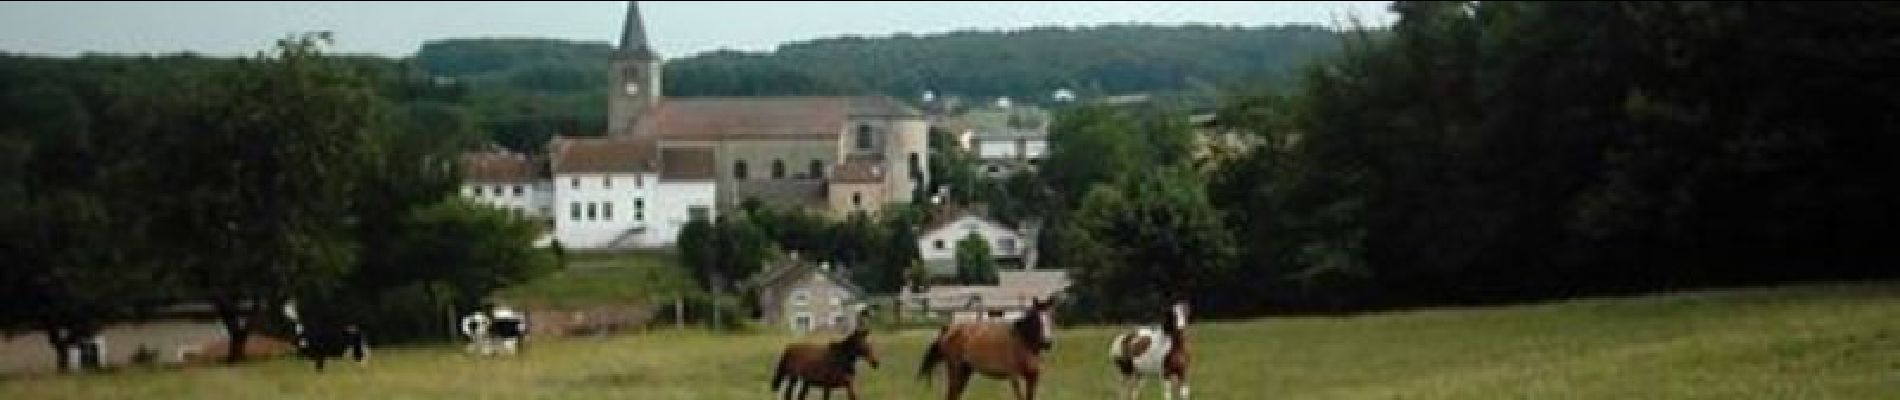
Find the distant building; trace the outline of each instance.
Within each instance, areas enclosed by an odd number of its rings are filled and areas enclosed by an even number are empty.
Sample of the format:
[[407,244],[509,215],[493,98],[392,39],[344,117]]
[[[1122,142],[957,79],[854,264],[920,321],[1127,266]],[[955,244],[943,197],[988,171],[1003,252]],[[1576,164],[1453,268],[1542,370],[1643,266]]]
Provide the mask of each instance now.
[[998,285],[934,285],[921,292],[916,292],[907,287],[899,295],[900,305],[906,315],[919,315],[934,319],[952,321],[965,321],[1016,318],[1029,308],[1033,299],[1046,299],[1064,291],[1072,284],[1065,270],[1016,270],[999,272]]
[[763,322],[769,326],[781,327],[795,333],[806,333],[818,331],[845,332],[857,327],[858,312],[863,306],[865,293],[854,285],[842,271],[825,264],[799,260],[795,256],[777,263],[748,280],[742,285],[748,289],[756,291]]
[[465,169],[471,171],[463,195],[553,222],[554,236],[565,246],[578,249],[671,246],[681,224],[696,218],[710,218],[749,199],[784,207],[802,208],[841,217],[856,213],[878,213],[885,205],[910,203],[917,187],[928,180],[927,123],[923,113],[888,97],[734,97],[670,98],[662,96],[661,59],[648,44],[636,2],[629,7],[619,46],[610,57],[607,133],[602,136],[553,138],[545,156],[522,156],[491,152],[470,154],[464,158]]
[[1048,132],[1052,118],[1046,110],[1032,106],[1012,106],[971,110],[958,117],[956,126],[962,129],[962,144],[976,156],[978,173],[989,178],[1001,178],[1036,168],[1048,155]]
[[941,218],[925,226],[919,237],[919,253],[926,271],[932,277],[956,276],[956,251],[957,243],[974,234],[986,241],[991,251],[991,256],[1000,270],[1033,269],[1034,233],[1014,229],[995,221],[971,213],[958,211]]

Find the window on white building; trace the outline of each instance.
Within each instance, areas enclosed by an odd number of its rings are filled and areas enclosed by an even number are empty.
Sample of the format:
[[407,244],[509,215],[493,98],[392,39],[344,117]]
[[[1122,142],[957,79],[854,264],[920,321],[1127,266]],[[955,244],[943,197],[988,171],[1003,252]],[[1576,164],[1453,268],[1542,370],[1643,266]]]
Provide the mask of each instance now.
[[852,206],[855,208],[862,208],[862,198],[861,193],[857,192],[853,192],[851,199]]
[[582,216],[582,209],[580,203],[576,202],[570,202],[570,208],[571,220],[577,221],[581,220]]
[[748,173],[747,163],[743,160],[735,161],[733,173],[734,179],[741,180],[747,179]]
[[580,187],[580,180],[577,176],[576,178],[571,178],[571,187],[575,189],[581,188]]
[[710,208],[706,206],[690,206],[688,209],[689,220],[700,221],[710,220]]
[[772,179],[781,179],[785,178],[786,171],[786,167],[783,161],[775,158],[771,166]]
[[604,202],[606,203],[602,203],[602,220],[613,221],[613,203],[609,202]]
[[937,250],[941,250],[945,249],[945,242],[942,240],[933,240],[933,248]]
[[484,186],[473,186],[473,195],[478,197],[484,195]]
[[1009,238],[1000,239],[1000,253],[1005,254],[1012,254],[1016,253],[1016,243],[1015,239]]
[[611,176],[602,176],[602,188],[612,188],[612,180]]
[[592,221],[597,220],[598,216],[598,204],[590,202],[586,204],[586,214],[587,220]]
[[834,311],[830,314],[831,316],[831,321],[830,323],[833,328],[841,328],[846,326],[845,317],[843,313]]
[[521,185],[514,185],[512,188],[513,196],[519,197],[524,195],[524,187]]
[[908,156],[908,173],[912,181],[918,181],[922,179],[924,172],[920,165],[920,155],[915,152],[911,152]]
[[873,148],[873,128],[868,125],[860,125],[857,130],[856,135],[856,148],[860,150],[868,150]]
[[644,199],[635,198],[634,201],[634,221],[644,221]]

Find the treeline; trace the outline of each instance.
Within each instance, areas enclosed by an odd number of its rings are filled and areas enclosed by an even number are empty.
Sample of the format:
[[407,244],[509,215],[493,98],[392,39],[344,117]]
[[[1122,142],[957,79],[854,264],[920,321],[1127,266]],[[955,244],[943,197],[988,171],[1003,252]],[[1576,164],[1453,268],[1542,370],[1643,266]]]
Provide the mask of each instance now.
[[[1150,282],[1223,313],[1368,309],[1435,304],[1466,304],[1699,287],[1900,276],[1900,248],[1883,241],[1900,220],[1900,186],[1891,184],[1900,161],[1900,121],[1892,118],[1900,77],[1888,70],[1900,57],[1900,6],[1878,2],[1400,2],[1391,5],[1399,18],[1387,36],[1348,36],[1343,53],[1305,72],[1303,82],[1289,90],[1263,90],[1231,100],[1217,119],[1220,131],[1243,134],[1259,143],[1247,156],[1210,171],[1206,185],[1151,180],[1070,192],[1069,204],[1080,204],[1042,249],[1078,271],[1078,300],[1106,305],[1127,301],[1121,285]],[[1066,171],[1052,158],[1051,182],[1068,186],[1114,168]],[[1057,146],[1055,156],[1121,151]],[[1136,307],[1109,307],[1101,318],[1140,315]],[[1198,209],[1201,198],[1212,203],[1218,218]],[[1131,210],[1121,214],[1094,213],[1094,209]],[[1104,240],[1128,245],[1093,247]]]
[[160,308],[185,304],[211,305],[230,338],[232,362],[243,358],[241,343],[250,335],[288,335],[280,308],[295,299],[305,323],[314,325],[361,324],[381,343],[441,337],[449,312],[473,308],[491,291],[556,268],[555,254],[531,246],[544,227],[459,198],[458,156],[468,138],[444,130],[460,116],[426,101],[398,103],[389,100],[430,91],[351,60],[322,54],[327,35],[305,35],[280,41],[276,51],[240,60],[209,60],[192,57],[54,60],[18,58],[0,66],[0,204],[0,260],[0,332],[42,331],[56,349],[87,339],[108,324],[148,316]]

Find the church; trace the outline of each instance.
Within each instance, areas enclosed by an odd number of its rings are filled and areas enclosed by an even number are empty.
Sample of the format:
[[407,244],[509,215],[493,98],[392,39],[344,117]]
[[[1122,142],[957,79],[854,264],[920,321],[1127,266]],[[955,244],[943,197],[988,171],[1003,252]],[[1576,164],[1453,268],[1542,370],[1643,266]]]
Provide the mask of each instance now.
[[554,240],[572,249],[652,248],[672,246],[680,228],[690,220],[713,218],[751,199],[777,207],[799,208],[840,218],[856,213],[875,214],[888,204],[908,204],[928,179],[927,120],[921,112],[888,96],[664,97],[660,56],[648,45],[637,1],[629,5],[620,40],[610,59],[607,131],[598,136],[552,138],[544,156],[489,152],[464,154],[464,196],[552,223]]

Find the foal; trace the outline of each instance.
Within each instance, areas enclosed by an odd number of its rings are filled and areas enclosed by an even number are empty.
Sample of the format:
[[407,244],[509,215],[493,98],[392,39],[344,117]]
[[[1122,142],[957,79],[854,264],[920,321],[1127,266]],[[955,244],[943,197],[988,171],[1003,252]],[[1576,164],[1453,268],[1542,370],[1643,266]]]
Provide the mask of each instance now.
[[1009,380],[1015,398],[1033,400],[1040,371],[1040,355],[1052,346],[1051,302],[1033,299],[1031,309],[1017,320],[1009,323],[969,322],[949,325],[942,329],[925,354],[919,375],[927,378],[936,364],[940,362],[948,366],[946,374],[950,382],[946,398],[952,400],[959,399],[973,373],[980,372],[989,377]]
[[1117,336],[1111,344],[1110,354],[1123,379],[1125,396],[1131,400],[1135,397],[1144,379],[1149,376],[1160,376],[1165,380],[1164,397],[1185,399],[1189,397],[1189,389],[1186,380],[1190,357],[1185,329],[1188,319],[1188,305],[1184,302],[1176,302],[1168,311],[1169,316],[1160,327],[1143,327]]
[[776,395],[779,391],[781,382],[785,382],[784,398],[790,399],[796,387],[797,399],[805,399],[811,386],[822,388],[823,398],[828,400],[833,388],[843,388],[848,399],[856,400],[853,382],[855,362],[862,357],[874,368],[878,367],[879,362],[872,350],[868,338],[868,330],[860,328],[841,340],[827,344],[798,343],[787,346],[779,359],[771,385]]

